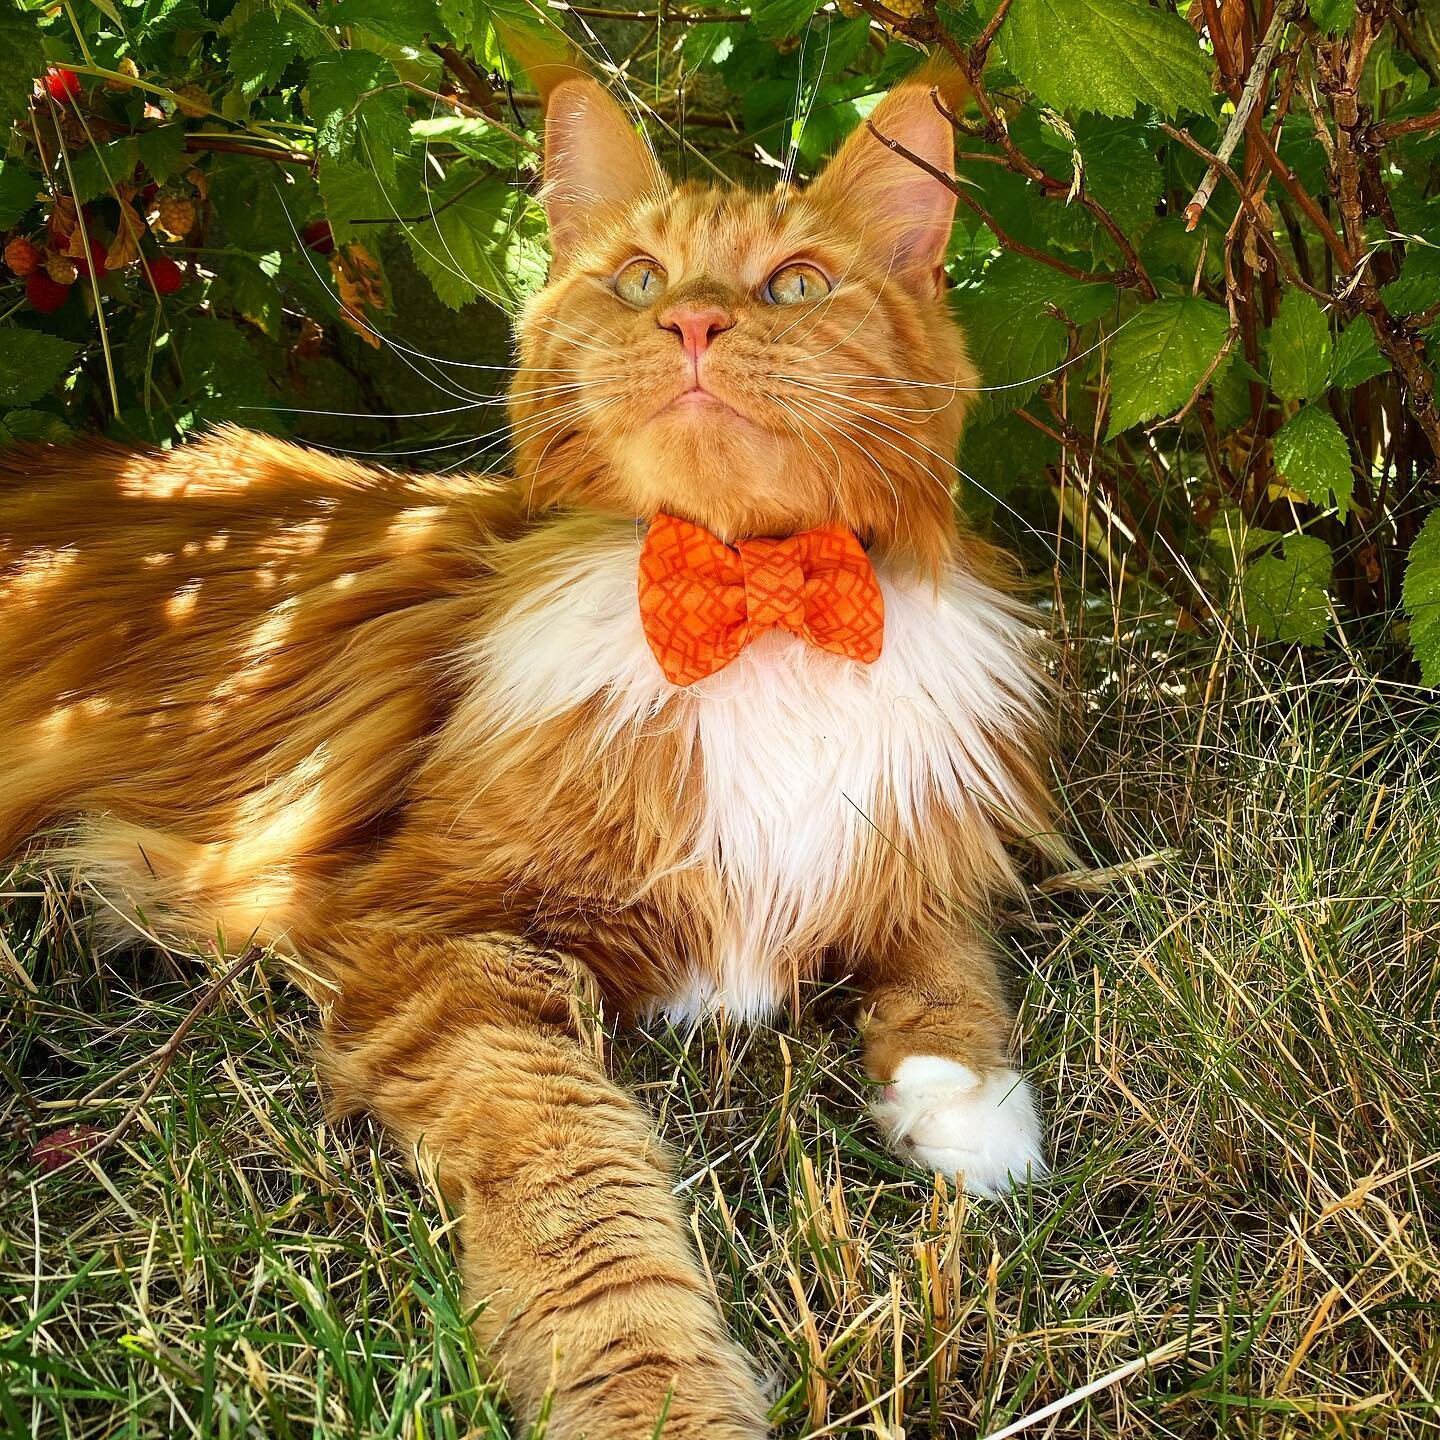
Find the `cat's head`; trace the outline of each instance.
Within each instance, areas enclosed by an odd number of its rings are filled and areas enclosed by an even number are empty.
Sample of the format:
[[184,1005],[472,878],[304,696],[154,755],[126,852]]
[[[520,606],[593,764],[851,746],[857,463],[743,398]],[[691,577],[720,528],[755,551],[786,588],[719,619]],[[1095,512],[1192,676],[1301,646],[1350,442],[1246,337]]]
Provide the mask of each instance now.
[[[838,520],[870,543],[934,564],[948,551],[953,534],[953,457],[975,376],[944,298],[941,267],[955,207],[950,189],[861,126],[809,187],[761,192],[735,186],[669,182],[625,113],[596,81],[571,78],[555,90],[546,113],[544,192],[554,255],[550,281],[524,312],[511,410],[520,475],[538,504],[579,504],[646,519],[661,509],[694,520],[726,539],[785,534]],[[935,103],[933,78],[894,89],[870,116],[873,128],[948,175],[953,163],[953,131]]]

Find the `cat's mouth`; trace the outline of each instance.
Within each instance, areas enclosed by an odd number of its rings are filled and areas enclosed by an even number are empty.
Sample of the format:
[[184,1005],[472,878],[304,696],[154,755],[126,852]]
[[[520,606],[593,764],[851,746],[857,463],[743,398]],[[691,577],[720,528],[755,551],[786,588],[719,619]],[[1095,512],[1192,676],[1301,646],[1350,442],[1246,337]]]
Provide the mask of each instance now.
[[747,418],[713,391],[696,382],[682,390],[661,412],[673,410],[702,412],[707,411],[724,412],[741,419]]

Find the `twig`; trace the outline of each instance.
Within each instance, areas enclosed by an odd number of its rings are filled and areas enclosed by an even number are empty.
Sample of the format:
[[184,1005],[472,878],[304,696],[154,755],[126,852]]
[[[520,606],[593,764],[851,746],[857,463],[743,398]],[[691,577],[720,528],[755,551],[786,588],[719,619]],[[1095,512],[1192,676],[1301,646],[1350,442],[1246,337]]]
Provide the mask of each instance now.
[[1124,503],[1117,483],[1102,464],[1096,447],[1061,414],[1052,399],[1050,403],[1055,425],[1049,424],[1021,406],[1014,413],[1019,419],[1059,444],[1063,453],[1077,458],[1076,473],[1080,473],[1078,459],[1083,459],[1089,467],[1089,475],[1098,486],[1107,504],[1125,526],[1146,578],[1172,601],[1183,614],[1200,629],[1207,624],[1207,618],[1193,610],[1189,595],[1174,575],[1156,559],[1154,553],[1141,537],[1138,528]]
[[1316,202],[1281,158],[1261,126],[1251,132],[1262,158],[1276,178],[1302,209],[1325,241],[1342,269],[1348,269],[1355,263],[1352,255]]
[[517,145],[538,155],[541,148],[490,114],[453,96],[447,96],[414,82],[405,81],[401,83],[407,91],[447,106],[463,117],[479,120],[504,135]]
[[[1256,52],[1242,94],[1215,154],[1226,163],[1245,131],[1250,116],[1268,82],[1270,67],[1284,29],[1298,7],[1298,0],[1285,0],[1277,7],[1265,36]],[[1219,171],[1212,166],[1206,173],[1185,210],[1187,231],[1195,228],[1208,204],[1219,178]]]
[[611,9],[556,2],[552,1],[548,8],[585,17],[609,20],[642,21],[653,23],[680,23],[693,24],[716,23],[746,23],[752,19],[752,15],[732,12],[714,12],[655,11]]
[[498,118],[500,109],[496,95],[488,77],[477,70],[468,57],[451,44],[431,41],[429,47],[442,61],[451,74],[455,77],[469,102],[488,117]]
[[[1011,170],[1038,184],[1047,199],[1068,200],[1074,184],[1048,175],[1015,145],[997,112],[993,110],[977,75],[970,75],[969,82],[983,113],[988,116],[987,123],[978,129],[965,123],[942,102],[937,91],[932,91],[932,101],[938,110],[958,131],[998,146],[1002,150]],[[1156,300],[1158,293],[1129,237],[1104,207],[1082,187],[1078,201],[1100,224],[1122,255],[1124,268],[1111,274],[1107,281],[1123,288],[1134,284],[1146,300]]]
[[944,185],[990,229],[1001,246],[1058,271],[1081,283],[1123,284],[1125,279],[1119,272],[1087,272],[1010,236],[955,178],[880,131],[867,118],[866,125],[872,135],[893,152],[905,158]]
[[272,148],[222,136],[187,134],[184,138],[184,148],[189,153],[208,152],[239,154],[269,160],[282,164],[291,164],[314,170],[318,157],[310,152]]
[[992,43],[1011,6],[1012,0],[1000,0],[992,16],[971,48],[969,54],[970,68],[976,75],[982,72]]
[[1440,128],[1440,109],[1430,113],[1397,121],[1381,123],[1371,126],[1365,134],[1366,141],[1372,145],[1380,145],[1400,136],[1432,130]]
[[1328,303],[1333,299],[1328,293],[1315,287],[1300,276],[1274,243],[1270,228],[1271,223],[1259,209],[1255,196],[1248,192],[1233,168],[1183,130],[1161,120],[1160,128],[1219,171],[1236,192],[1245,211],[1257,233],[1265,243],[1272,257],[1284,272],[1289,282],[1313,297]]
[[1316,73],[1320,86],[1328,94],[1335,123],[1335,189],[1346,239],[1357,258],[1343,289],[1351,308],[1365,313],[1371,325],[1378,348],[1405,384],[1406,406],[1426,437],[1433,456],[1440,457],[1440,410],[1436,407],[1434,379],[1421,353],[1414,348],[1409,331],[1394,320],[1382,299],[1366,249],[1362,178],[1368,152],[1358,95],[1367,57],[1384,22],[1368,12],[1359,10],[1351,38],[1339,65],[1322,61]]
[[252,945],[225,971],[208,986],[167,1040],[148,1055],[130,1065],[90,1092],[81,1103],[88,1103],[124,1079],[151,1065],[156,1068],[138,1097],[121,1118],[96,1144],[77,1154],[50,1173],[52,1179],[84,1161],[93,1161],[117,1144],[137,1118],[155,1092],[193,1027],[214,1005],[227,986],[244,971],[254,966],[264,953],[260,947]]

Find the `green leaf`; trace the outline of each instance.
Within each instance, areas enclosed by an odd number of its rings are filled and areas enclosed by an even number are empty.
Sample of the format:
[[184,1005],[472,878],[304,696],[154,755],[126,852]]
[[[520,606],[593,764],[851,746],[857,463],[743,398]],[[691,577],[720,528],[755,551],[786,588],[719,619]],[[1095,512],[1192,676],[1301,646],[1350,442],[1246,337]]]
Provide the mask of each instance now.
[[1068,338],[1062,322],[1048,315],[1031,316],[1026,323],[1017,323],[1015,312],[1004,299],[977,292],[958,292],[953,302],[967,337],[970,356],[978,370],[987,414],[996,415],[1023,405],[1064,359]]
[[16,406],[26,405],[46,394],[66,372],[78,351],[79,346],[42,332],[21,328],[6,328],[0,341],[0,403]]
[[373,167],[385,184],[394,182],[397,156],[408,153],[410,146],[409,124],[396,70],[385,58],[366,50],[346,50],[319,57],[310,66],[310,109],[317,128],[316,145],[321,155],[337,160],[355,159]]
[[238,28],[230,47],[229,66],[231,75],[247,99],[252,99],[279,79],[288,65],[296,58],[310,58],[325,52],[327,45],[324,32],[313,22],[293,9],[273,10],[266,7],[259,9]]
[[1353,24],[1355,13],[1355,0],[1309,0],[1309,13],[1317,28],[1325,35],[1347,35]]
[[1422,312],[1440,304],[1440,248],[1411,243],[1400,276],[1382,289],[1382,299],[1392,315],[1403,316]]
[[428,208],[419,183],[419,169],[413,161],[406,159],[398,162],[396,176],[390,185],[383,184],[371,169],[357,162],[324,162],[320,167],[318,180],[320,193],[337,243],[344,243],[355,236],[359,229],[350,222],[358,220],[389,221],[424,214]]
[[74,180],[72,193],[77,202],[84,203],[110,193],[111,187],[129,181],[139,158],[139,146],[135,137],[123,136],[99,146],[91,146],[76,153],[71,163]]
[[156,184],[162,184],[186,167],[185,133],[182,125],[166,124],[141,132],[137,138],[140,162]]
[[218,218],[225,243],[247,251],[265,251],[294,247],[298,242],[291,222],[296,226],[317,206],[317,195],[307,176],[280,177],[273,165],[261,160],[244,157],[216,167],[210,173],[209,201],[214,215]]
[[1430,514],[1412,544],[1407,559],[1402,591],[1403,604],[1410,621],[1410,644],[1420,665],[1423,682],[1428,686],[1440,687],[1440,508]]
[[1331,343],[1328,321],[1314,299],[1301,291],[1291,291],[1284,299],[1269,336],[1270,383],[1276,394],[1286,400],[1309,400],[1326,387],[1330,369]]
[[1317,506],[1325,507],[1333,496],[1341,520],[1347,516],[1353,488],[1353,474],[1348,446],[1340,427],[1330,413],[1318,403],[1304,405],[1274,436],[1274,458],[1276,470],[1283,480]]
[[1343,390],[1350,389],[1388,371],[1389,365],[1379,351],[1370,321],[1362,317],[1357,319],[1345,328],[1335,346],[1330,369],[1329,384]]
[[188,322],[178,348],[184,385],[174,401],[181,427],[187,430],[228,421],[271,431],[284,428],[285,420],[271,409],[272,401],[266,372],[257,354],[235,325],[215,317],[194,317]]
[[486,10],[482,0],[439,0],[438,8],[440,24],[460,48],[474,44],[484,30],[484,17]]
[[273,337],[279,334],[282,310],[282,298],[276,278],[281,270],[282,256],[277,250],[258,255],[234,254],[226,255],[218,268],[219,292],[239,314]]
[[24,214],[37,203],[42,191],[42,181],[38,175],[28,170],[16,160],[11,160],[0,165],[0,229],[8,229],[21,219]]
[[362,28],[383,39],[399,45],[414,47],[420,43],[422,37],[439,29],[441,17],[435,0],[342,0],[323,14],[326,25]]
[[1039,476],[1060,458],[1060,447],[1046,435],[1016,416],[1007,415],[967,426],[957,462],[961,471],[963,507],[969,516],[990,515],[998,508],[1007,508],[1006,497],[1019,485]]
[[423,143],[449,143],[469,156],[497,167],[509,167],[521,157],[520,147],[504,133],[483,119],[451,115],[415,120],[410,127],[412,138]]
[[753,8],[751,23],[756,35],[764,39],[781,39],[800,33],[817,8],[816,0],[762,0]]
[[977,288],[952,292],[952,304],[967,336],[971,357],[979,370],[986,401],[985,412],[992,417],[1022,405],[1065,358],[1068,337],[1064,324],[1048,309],[1052,305],[1065,311],[1076,324],[1088,323],[1111,306],[1115,295],[1109,286],[1078,283],[1046,267],[1007,252],[986,269]]
[[1039,100],[1059,110],[1088,110],[1114,116],[1130,116],[1142,102],[1168,116],[1184,109],[1204,112],[1211,107],[1210,65],[1193,30],[1180,17],[1162,8],[1152,8],[1141,0],[1015,0],[999,33],[999,42],[1011,71]]
[[1240,582],[1246,620],[1265,639],[1312,645],[1323,644],[1329,625],[1328,589],[1332,573],[1332,557],[1328,545],[1320,539],[1302,535],[1285,536],[1277,547],[1251,561]]
[[8,444],[23,440],[51,443],[63,443],[73,437],[73,431],[58,417],[40,410],[24,409],[8,411],[0,419],[0,445]]
[[38,24],[39,11],[23,12],[10,0],[0,0],[0,134],[8,130],[11,122],[24,116],[28,109],[34,80],[45,73],[46,61]]
[[1187,401],[1225,342],[1229,324],[1225,309],[1195,297],[1158,300],[1141,310],[1117,335],[1111,351],[1111,405],[1108,439],[1137,424],[1177,409]]
[[1154,157],[1150,142],[1143,133],[1117,133],[1096,140],[1082,139],[1085,184],[1089,194],[1098,201],[1133,239],[1156,220],[1156,207],[1164,194],[1165,173]]
[[489,177],[478,182],[460,172],[430,194],[434,221],[406,226],[406,238],[418,267],[430,280],[440,300],[454,310],[482,296],[507,309],[544,280],[546,258],[543,240],[543,221],[530,198],[501,179]]

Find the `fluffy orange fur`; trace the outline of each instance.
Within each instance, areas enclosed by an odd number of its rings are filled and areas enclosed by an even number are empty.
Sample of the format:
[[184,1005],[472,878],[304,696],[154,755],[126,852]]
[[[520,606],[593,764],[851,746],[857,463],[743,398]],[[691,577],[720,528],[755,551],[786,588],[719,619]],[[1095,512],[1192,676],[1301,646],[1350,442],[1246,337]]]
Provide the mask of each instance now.
[[[265,944],[300,961],[325,1009],[324,1072],[341,1108],[370,1108],[431,1159],[465,1221],[465,1264],[482,1337],[523,1419],[551,1403],[550,1436],[607,1440],[653,1434],[745,1438],[765,1433],[765,1407],[746,1360],[725,1336],[645,1114],[604,1075],[586,1031],[596,1011],[631,1016],[673,996],[704,971],[722,988],[720,942],[735,902],[720,859],[696,857],[708,781],[685,693],[663,686],[645,723],[617,725],[603,692],[518,720],[490,665],[505,630],[633,522],[664,508],[733,539],[843,522],[897,571],[935,580],[946,566],[994,584],[1003,570],[993,553],[954,528],[951,457],[974,376],[935,279],[953,202],[934,181],[862,132],[809,190],[779,194],[665,185],[628,122],[594,82],[567,80],[551,100],[546,182],[558,252],[551,282],[524,314],[512,400],[518,470],[514,479],[401,477],[232,429],[162,455],[100,445],[11,453],[0,468],[0,729],[9,750],[0,794],[0,854],[74,865],[123,916],[190,943]],[[974,929],[990,895],[1014,877],[1005,844],[1047,831],[1042,742],[1020,712],[988,741],[1003,768],[1009,809],[882,793],[827,905],[794,927],[771,963],[786,994],[829,964],[853,972],[866,995],[867,1067],[882,1082],[910,1055],[946,1056],[982,1074],[1005,1064],[1009,1022],[991,956]],[[653,260],[671,280],[662,304],[722,306],[735,323],[711,345],[704,375],[714,403],[674,406],[686,382],[674,333],[613,293],[612,276],[636,254]],[[923,83],[900,88],[875,112],[877,127],[949,166],[949,134]],[[766,277],[798,256],[833,279],[828,297],[803,307],[766,304]],[[918,838],[904,849],[889,838],[909,820]]]

